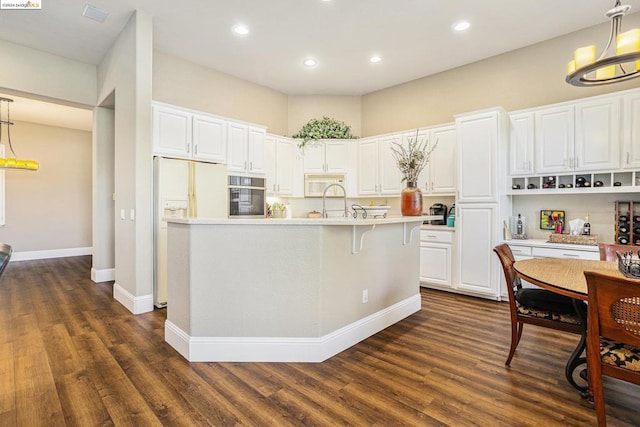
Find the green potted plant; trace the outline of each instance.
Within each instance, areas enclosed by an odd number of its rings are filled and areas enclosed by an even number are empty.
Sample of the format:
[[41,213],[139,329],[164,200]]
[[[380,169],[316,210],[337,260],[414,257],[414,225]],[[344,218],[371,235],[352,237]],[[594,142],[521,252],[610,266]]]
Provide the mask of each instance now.
[[417,183],[421,172],[428,163],[430,159],[431,154],[438,144],[438,140],[431,146],[427,138],[420,140],[417,129],[415,138],[408,138],[406,146],[400,143],[392,142],[391,149],[398,167],[403,177],[402,181],[407,183],[401,194],[401,211],[404,216],[415,216],[422,215],[423,210],[422,203],[422,193]]
[[291,136],[292,138],[303,139],[298,145],[301,149],[308,145],[310,141],[314,142],[323,139],[354,139],[359,137],[352,135],[350,126],[346,125],[344,122],[325,116],[321,119],[312,119],[302,127],[299,132]]

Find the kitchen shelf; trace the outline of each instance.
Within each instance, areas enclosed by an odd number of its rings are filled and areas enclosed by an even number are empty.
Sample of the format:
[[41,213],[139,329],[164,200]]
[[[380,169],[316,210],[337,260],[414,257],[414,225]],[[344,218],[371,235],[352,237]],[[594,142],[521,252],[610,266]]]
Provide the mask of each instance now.
[[[529,195],[552,194],[581,194],[614,193],[631,193],[640,192],[640,171],[585,172],[578,172],[570,174],[542,175],[515,177],[511,177],[511,188],[506,191],[507,195]],[[591,185],[588,187],[577,187],[579,179],[583,179]],[[597,181],[602,181],[602,186],[596,188],[593,184]],[[519,189],[513,189],[516,185],[520,187]],[[566,188],[558,188],[563,184]],[[531,184],[535,188],[528,188]],[[567,185],[573,186],[567,189]],[[618,182],[620,185],[613,185]]]

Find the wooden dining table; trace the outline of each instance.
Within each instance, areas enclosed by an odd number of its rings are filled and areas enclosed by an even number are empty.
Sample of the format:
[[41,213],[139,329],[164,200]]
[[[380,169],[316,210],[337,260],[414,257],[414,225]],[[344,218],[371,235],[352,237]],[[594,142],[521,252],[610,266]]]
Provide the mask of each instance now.
[[[578,384],[575,375],[579,367],[586,364],[586,358],[582,355],[586,347],[587,319],[585,305],[580,301],[586,301],[588,297],[587,283],[584,275],[584,271],[594,271],[621,278],[625,276],[619,271],[617,262],[578,259],[550,258],[535,258],[517,261],[513,264],[516,275],[523,280],[553,292],[567,296],[573,299],[576,311],[581,320],[582,326],[582,332],[580,340],[567,362],[565,369],[565,375],[569,383],[585,397],[587,396],[587,386]],[[582,368],[577,375],[586,382],[586,370]]]

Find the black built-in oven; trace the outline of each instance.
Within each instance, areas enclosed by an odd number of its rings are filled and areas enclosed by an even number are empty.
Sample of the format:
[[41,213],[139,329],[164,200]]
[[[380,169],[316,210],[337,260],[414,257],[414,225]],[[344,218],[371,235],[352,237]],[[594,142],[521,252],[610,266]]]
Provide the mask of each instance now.
[[265,217],[266,205],[266,190],[264,178],[241,176],[228,176],[229,206],[229,218],[246,218]]

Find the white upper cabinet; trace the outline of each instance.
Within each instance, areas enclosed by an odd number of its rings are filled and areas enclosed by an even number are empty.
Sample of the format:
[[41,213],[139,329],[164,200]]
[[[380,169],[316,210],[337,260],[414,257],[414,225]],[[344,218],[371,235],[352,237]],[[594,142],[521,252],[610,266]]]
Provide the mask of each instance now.
[[617,169],[620,165],[620,98],[616,96],[581,102],[577,103],[575,107],[576,118],[575,123],[575,153],[574,166],[576,170],[587,170],[591,171],[598,170]]
[[193,157],[204,160],[220,163],[226,163],[226,156],[227,142],[226,135],[227,125],[225,120],[211,117],[199,116],[193,116]]
[[500,165],[498,161],[498,148],[501,142],[499,138],[504,138],[499,111],[489,111],[456,117],[458,165],[458,195],[457,202],[495,202],[498,198],[497,179],[498,171],[504,169],[506,165]]
[[534,165],[533,161],[534,155],[534,113],[528,112],[510,115],[510,174],[516,176],[528,175],[534,173]]
[[536,149],[535,156],[535,172],[540,174],[561,172],[573,170],[574,146],[574,106],[560,106],[536,111],[535,116],[535,145]]
[[358,164],[358,189],[357,194],[361,196],[376,195],[399,195],[402,189],[402,176],[399,171],[391,149],[392,144],[401,142],[401,135],[390,135],[377,138],[369,138],[360,140],[358,144],[359,149]]
[[228,122],[227,135],[227,158],[228,170],[232,172],[261,175],[265,173],[264,165],[265,147],[264,149],[266,132],[263,128],[250,127],[242,123]]
[[600,97],[596,99],[538,110],[535,114],[535,128],[536,164],[535,173],[539,174],[556,173],[575,171],[590,171],[615,169],[620,167],[620,97]]
[[271,135],[267,135],[265,139],[265,169],[267,190],[267,194],[273,196],[289,196],[293,195],[294,181],[294,155],[295,157],[294,142],[290,139]]
[[640,168],[640,93],[634,93],[625,95],[623,99],[624,105],[623,132],[622,139],[623,143],[622,156],[622,166],[625,168]]
[[157,105],[153,107],[153,154],[191,158],[192,144],[192,114],[179,109],[175,109],[170,107]]
[[153,108],[153,154],[157,155],[219,163],[226,163],[226,150],[227,146],[226,135],[226,129],[227,125],[224,119],[204,114],[198,114],[185,110],[157,103]]
[[347,140],[342,140],[310,142],[305,147],[303,153],[304,173],[313,173],[344,174],[348,173],[348,143],[354,143]]
[[455,125],[450,125],[430,129],[427,135],[430,147],[437,142],[437,146],[431,155],[430,160],[419,178],[420,187],[424,194],[441,194],[454,195],[456,190],[456,129]]

